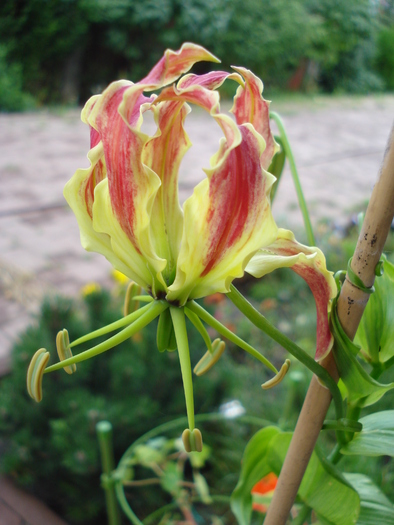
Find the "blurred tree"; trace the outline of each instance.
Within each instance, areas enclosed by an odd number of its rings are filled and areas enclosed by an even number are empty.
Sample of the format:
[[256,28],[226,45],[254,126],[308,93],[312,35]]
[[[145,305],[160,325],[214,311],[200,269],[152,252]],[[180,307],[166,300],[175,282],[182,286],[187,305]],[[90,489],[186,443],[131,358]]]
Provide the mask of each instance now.
[[316,56],[319,66],[319,82],[324,91],[343,90],[353,92],[365,92],[382,88],[382,83],[373,71],[373,60],[375,49],[374,41],[378,28],[378,5],[370,0],[348,0],[344,2],[340,0],[306,0],[310,12],[320,18],[322,31],[318,40],[315,44]]
[[227,32],[219,35],[218,52],[227,64],[236,63],[250,68],[263,79],[266,84],[285,88],[289,79],[304,59],[312,58],[314,53],[314,42],[318,36],[319,30],[319,20],[310,14],[306,9],[304,0],[278,0],[274,2],[267,0],[235,0],[232,4],[231,16]]
[[31,93],[42,103],[53,102],[82,103],[94,93],[100,92],[111,80],[124,77],[136,80],[144,76],[160,57],[166,47],[177,48],[185,41],[191,41],[204,45],[222,59],[225,67],[235,63],[249,67],[264,79],[265,83],[282,89],[290,86],[299,87],[309,70],[315,70],[320,87],[327,91],[338,89],[361,90],[380,87],[373,69],[374,55],[374,40],[380,24],[389,25],[393,0],[381,4],[366,0],[277,0],[273,2],[265,0],[4,0],[0,4],[0,44],[7,47],[7,65],[15,64],[19,68],[22,88]]

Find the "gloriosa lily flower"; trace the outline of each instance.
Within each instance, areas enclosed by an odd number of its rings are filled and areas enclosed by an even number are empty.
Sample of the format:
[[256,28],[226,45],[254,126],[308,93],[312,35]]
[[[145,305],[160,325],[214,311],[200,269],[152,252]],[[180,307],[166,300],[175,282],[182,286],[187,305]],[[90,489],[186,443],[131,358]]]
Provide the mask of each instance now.
[[[232,73],[216,71],[201,75],[186,74],[197,61],[219,61],[201,46],[185,43],[179,51],[167,50],[162,58],[145,78],[136,84],[123,80],[112,83],[101,95],[93,96],[82,110],[82,120],[90,126],[91,149],[88,154],[90,168],[78,170],[65,187],[64,194],[79,223],[82,244],[85,249],[103,254],[112,265],[148,292],[150,297],[136,297],[149,303],[116,323],[70,344],[64,333],[58,343],[68,348],[99,335],[126,326],[121,332],[100,345],[46,369],[50,371],[73,364],[108,349],[129,337],[159,315],[158,344],[160,350],[178,348],[184,382],[190,429],[185,434],[186,449],[199,448],[200,438],[194,430],[193,399],[191,392],[191,373],[184,314],[200,332],[208,348],[208,354],[200,371],[216,361],[225,346],[218,340],[212,344],[201,320],[213,326],[220,333],[257,357],[276,373],[276,369],[258,352],[227,330],[193,300],[218,292],[228,293],[232,281],[247,272],[259,277],[279,267],[291,267],[307,281],[316,299],[318,315],[316,359],[320,359],[329,352],[332,342],[327,320],[327,308],[336,291],[334,279],[326,269],[324,256],[319,250],[298,244],[291,233],[277,228],[271,212],[270,192],[275,179],[267,170],[278,148],[269,126],[269,106],[262,96],[263,83],[251,71],[237,66]],[[190,109],[189,103],[198,105],[208,112],[224,132],[217,152],[210,160],[210,167],[204,170],[207,177],[199,183],[181,209],[178,196],[178,169],[190,142],[183,126]],[[217,90],[227,78],[239,83],[230,116],[221,112]],[[153,113],[158,130],[151,137],[140,129],[147,110]],[[32,382],[29,391],[37,390]],[[36,359],[44,359],[42,351]],[[159,94],[145,94],[160,90]]]

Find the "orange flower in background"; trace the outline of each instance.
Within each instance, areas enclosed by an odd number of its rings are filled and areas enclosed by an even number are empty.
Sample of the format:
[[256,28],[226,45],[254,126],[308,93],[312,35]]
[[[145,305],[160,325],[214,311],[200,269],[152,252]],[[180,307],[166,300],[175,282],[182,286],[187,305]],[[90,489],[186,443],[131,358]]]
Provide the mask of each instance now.
[[[263,478],[252,488],[251,493],[252,495],[263,496],[267,498],[272,498],[275,489],[277,484],[278,478],[274,473],[270,473]],[[253,502],[252,508],[256,511],[263,513],[267,512],[268,507],[265,503]]]

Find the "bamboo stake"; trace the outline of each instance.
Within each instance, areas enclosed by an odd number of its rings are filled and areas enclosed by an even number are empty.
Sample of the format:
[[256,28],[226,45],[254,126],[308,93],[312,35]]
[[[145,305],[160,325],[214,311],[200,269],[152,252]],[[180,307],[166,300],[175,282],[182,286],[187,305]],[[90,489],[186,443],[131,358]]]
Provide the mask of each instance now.
[[[318,382],[317,377],[313,376],[281,471],[271,504],[268,509],[264,525],[285,525],[318,437],[331,401],[330,392]],[[394,126],[391,132],[378,179],[374,187],[351,264],[351,268],[361,279],[366,287],[372,287],[375,277],[375,268],[380,259],[394,214]],[[346,277],[338,301],[338,317],[345,332],[353,340],[369,297],[369,295],[357,288]],[[334,379],[338,380],[338,374],[332,353],[321,364],[327,369]]]

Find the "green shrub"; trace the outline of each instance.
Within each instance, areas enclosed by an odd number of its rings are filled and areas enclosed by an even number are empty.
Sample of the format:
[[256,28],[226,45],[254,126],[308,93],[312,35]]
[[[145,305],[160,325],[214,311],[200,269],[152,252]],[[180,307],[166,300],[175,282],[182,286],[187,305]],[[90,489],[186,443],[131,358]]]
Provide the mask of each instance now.
[[34,107],[34,101],[33,97],[25,93],[22,88],[22,65],[15,63],[9,63],[7,59],[7,50],[4,45],[0,45],[0,112],[9,112],[22,111]]
[[389,27],[386,27],[379,32],[377,43],[377,54],[376,63],[378,71],[384,80],[388,89],[394,90],[394,24]]
[[[120,305],[106,292],[102,291],[87,295],[84,300],[85,315],[79,316],[80,306],[68,300],[60,298],[44,303],[37,325],[29,328],[16,344],[13,353],[13,373],[0,382],[1,407],[0,412],[0,470],[44,500],[71,523],[92,524],[106,523],[103,494],[98,482],[101,474],[94,424],[103,419],[111,421],[114,427],[114,446],[117,460],[132,442],[147,431],[164,422],[186,414],[184,397],[177,352],[160,354],[156,349],[154,329],[150,326],[143,332],[141,341],[127,341],[117,348],[78,365],[77,373],[70,376],[61,371],[45,375],[43,383],[43,399],[39,406],[26,395],[26,371],[30,358],[39,347],[46,347],[52,352],[57,331],[67,326],[72,340],[120,317]],[[211,372],[195,381],[195,399],[196,413],[215,411],[222,402],[231,398],[237,378],[237,368],[225,355]],[[160,498],[156,491],[147,492],[144,501],[133,501],[133,507],[137,513],[160,505]],[[192,359],[194,363],[205,350],[196,336],[191,342]]]

